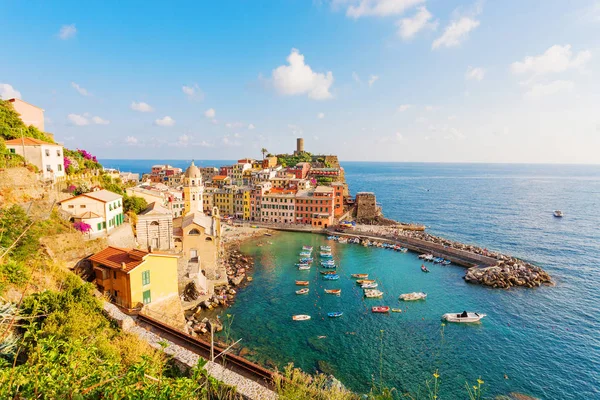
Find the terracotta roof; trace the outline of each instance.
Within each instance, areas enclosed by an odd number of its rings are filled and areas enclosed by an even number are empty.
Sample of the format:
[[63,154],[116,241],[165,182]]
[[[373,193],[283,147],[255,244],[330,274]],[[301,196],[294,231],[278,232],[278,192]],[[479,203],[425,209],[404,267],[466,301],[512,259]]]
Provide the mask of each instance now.
[[110,246],[105,249],[95,254],[89,258],[92,261],[97,262],[102,265],[111,268],[120,269],[125,272],[129,272],[144,262],[143,257],[151,253],[135,249],[127,249]]
[[213,176],[212,180],[223,180],[227,178],[227,176],[225,175],[215,175],[217,176]]
[[23,145],[28,146],[49,145],[53,145],[62,147],[62,146],[52,143],[47,142],[42,140],[29,137],[24,137],[23,139],[19,138],[5,141],[6,146],[7,145]]
[[156,202],[151,202],[145,210],[138,214],[139,215],[170,215],[171,211]]

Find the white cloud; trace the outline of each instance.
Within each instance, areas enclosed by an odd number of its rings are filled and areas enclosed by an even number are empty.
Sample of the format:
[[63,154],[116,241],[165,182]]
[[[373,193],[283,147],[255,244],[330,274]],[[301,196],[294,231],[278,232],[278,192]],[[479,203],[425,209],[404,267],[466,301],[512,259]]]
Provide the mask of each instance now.
[[331,70],[326,73],[317,73],[313,71],[309,65],[305,64],[304,57],[297,49],[293,49],[287,59],[289,65],[283,65],[278,67],[272,71],[272,81],[275,88],[280,94],[287,95],[295,95],[308,94],[308,97],[317,100],[321,100],[328,99],[333,97],[330,92],[330,88],[334,81]]
[[127,136],[125,140],[126,143],[130,145],[134,145],[138,144],[138,139],[135,137],[131,136]]
[[75,114],[69,114],[67,118],[73,125],[80,126],[84,126],[89,125],[89,120],[85,117],[81,115]]
[[410,104],[403,104],[399,106],[398,109],[399,112],[404,112],[408,110],[408,109],[412,107]]
[[371,75],[368,81],[369,87],[372,87],[374,83],[378,80],[379,80],[379,76],[375,75]]
[[175,120],[169,116],[165,116],[164,118],[158,119],[155,120],[155,124],[158,126],[169,127],[175,125]]
[[443,34],[432,43],[432,49],[436,49],[442,46],[449,47],[457,46],[468,37],[469,33],[480,25],[480,22],[471,17],[464,16],[451,22],[446,28]]
[[255,125],[251,123],[250,123],[247,128],[248,130],[252,130],[255,129]]
[[110,121],[102,118],[98,116],[95,116],[91,119],[94,124],[103,125],[107,125],[111,122]]
[[526,56],[523,61],[512,63],[510,68],[513,74],[521,74],[530,73],[534,75],[540,75],[563,72],[570,69],[581,68],[591,59],[591,53],[589,50],[581,51],[574,56],[571,50],[571,45],[559,46],[561,45],[554,45],[545,51],[542,55],[536,56]]
[[21,97],[21,93],[15,89],[14,89],[12,85],[3,83],[0,83],[0,98],[7,100],[12,98],[16,98],[20,99]]
[[223,145],[228,146],[241,146],[241,142],[240,142],[236,140],[232,140],[227,136],[226,136],[222,138],[222,141]]
[[182,87],[182,92],[187,95],[190,100],[203,100],[204,98],[204,94],[200,88],[197,84],[195,84],[190,86],[184,85]]
[[543,97],[555,94],[559,92],[568,91],[573,91],[575,84],[571,81],[557,80],[552,82],[544,84],[535,84],[531,86],[529,90],[524,95],[529,98],[536,98]]
[[300,126],[292,124],[288,124],[288,127],[291,131],[292,135],[296,135],[299,136],[303,134],[303,130]]
[[465,79],[470,80],[475,80],[480,81],[484,78],[485,74],[485,69],[479,67],[475,67],[469,66],[465,75]]
[[244,126],[245,124],[241,122],[229,122],[224,125],[228,128],[231,128],[238,129]]
[[409,40],[422,30],[426,29],[437,30],[438,20],[431,22],[433,15],[424,7],[419,7],[415,15],[411,18],[403,18],[396,22],[398,29],[397,33],[403,40]]
[[353,4],[348,7],[346,13],[347,16],[356,19],[365,16],[373,16],[382,17],[394,15],[399,15],[416,5],[424,3],[426,0],[356,0],[348,2]]
[[325,118],[325,114],[322,112],[321,112],[317,114],[317,118],[319,119],[323,119]]
[[136,111],[143,112],[153,112],[154,108],[148,104],[144,102],[132,102],[130,106],[131,109]]
[[60,39],[65,40],[73,37],[76,35],[77,31],[75,24],[72,24],[68,25],[63,25],[60,29],[58,35]]
[[[215,115],[216,117],[216,112],[213,108],[209,108],[211,109],[206,110],[204,114],[206,118],[209,118],[214,119]],[[215,120],[214,122],[216,122]]]
[[192,136],[186,134],[182,134],[184,135],[179,136],[176,142],[172,143],[173,144],[169,143],[169,145],[179,147],[184,147],[189,145],[192,138]]
[[91,95],[86,89],[82,87],[78,84],[74,82],[71,82],[71,86],[80,94],[84,96],[89,96]]

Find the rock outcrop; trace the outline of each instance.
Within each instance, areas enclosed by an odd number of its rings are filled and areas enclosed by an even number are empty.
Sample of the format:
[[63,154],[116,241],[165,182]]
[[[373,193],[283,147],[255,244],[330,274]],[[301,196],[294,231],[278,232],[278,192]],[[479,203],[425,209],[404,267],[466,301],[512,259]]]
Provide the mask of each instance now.
[[515,258],[511,258],[506,261],[499,261],[497,265],[483,268],[477,266],[468,269],[464,278],[467,282],[481,284],[495,288],[509,288],[515,286],[522,286],[531,288],[543,285],[552,285],[553,283],[549,274],[539,267]]

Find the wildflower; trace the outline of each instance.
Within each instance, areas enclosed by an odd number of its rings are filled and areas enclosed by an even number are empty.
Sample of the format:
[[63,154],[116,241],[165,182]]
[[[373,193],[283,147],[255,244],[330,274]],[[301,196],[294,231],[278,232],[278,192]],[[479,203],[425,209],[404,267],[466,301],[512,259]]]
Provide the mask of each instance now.
[[226,314],[228,319],[229,318],[231,317],[231,314]]
[[484,381],[479,378],[478,377],[477,381],[479,385],[484,384]]
[[476,391],[477,390],[477,386],[473,385],[473,389]]
[[433,374],[434,378],[438,379],[439,378],[439,374],[437,372],[437,371]]

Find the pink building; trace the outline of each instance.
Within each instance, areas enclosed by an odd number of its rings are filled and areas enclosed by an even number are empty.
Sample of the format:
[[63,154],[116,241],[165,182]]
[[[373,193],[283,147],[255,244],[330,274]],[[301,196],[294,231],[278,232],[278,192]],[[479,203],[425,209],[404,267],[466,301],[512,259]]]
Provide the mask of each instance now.
[[39,129],[40,131],[44,131],[44,109],[38,107],[19,99],[13,98],[8,100],[13,106],[16,112],[20,113],[20,117],[24,124],[28,126],[32,125]]

